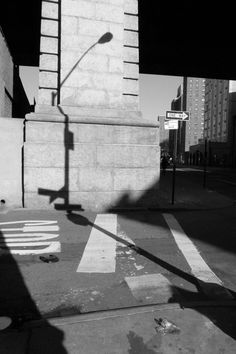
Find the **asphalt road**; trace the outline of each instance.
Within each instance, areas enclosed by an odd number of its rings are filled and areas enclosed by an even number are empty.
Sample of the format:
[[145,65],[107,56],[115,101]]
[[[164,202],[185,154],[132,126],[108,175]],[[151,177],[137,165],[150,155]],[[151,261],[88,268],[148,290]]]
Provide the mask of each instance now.
[[[119,214],[99,215],[92,213],[73,213],[68,215],[62,212],[16,210],[0,216],[2,234],[1,243],[0,270],[1,276],[0,313],[32,317],[64,315],[150,304],[202,300],[209,298],[195,279],[219,279],[223,287],[230,289],[233,295],[236,290],[235,252],[236,248],[235,234],[236,226],[234,208],[205,211],[176,211],[169,213],[144,211]],[[49,261],[49,254],[56,256],[55,262]],[[182,246],[178,235],[185,238]],[[48,252],[49,243],[53,248]],[[26,247],[25,240],[28,236],[28,242]]]

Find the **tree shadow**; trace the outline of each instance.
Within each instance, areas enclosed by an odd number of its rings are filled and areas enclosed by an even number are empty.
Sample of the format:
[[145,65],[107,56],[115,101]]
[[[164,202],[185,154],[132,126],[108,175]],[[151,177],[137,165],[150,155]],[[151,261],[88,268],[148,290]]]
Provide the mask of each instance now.
[[[10,238],[0,231],[0,323],[3,318],[9,318],[10,324],[8,327],[2,329],[0,333],[0,345],[2,348],[1,352],[5,353],[6,347],[9,352],[15,352],[21,349],[15,346],[20,344],[14,343],[15,334],[25,333],[23,326],[33,320],[39,321],[42,320],[42,316],[37,306],[28,289],[16,260],[11,252]],[[40,332],[31,328],[26,331],[27,337],[25,351],[31,353],[51,353],[66,354],[67,352],[63,345],[64,333],[50,324],[47,320],[44,321],[45,327],[43,331],[44,335],[42,336]]]

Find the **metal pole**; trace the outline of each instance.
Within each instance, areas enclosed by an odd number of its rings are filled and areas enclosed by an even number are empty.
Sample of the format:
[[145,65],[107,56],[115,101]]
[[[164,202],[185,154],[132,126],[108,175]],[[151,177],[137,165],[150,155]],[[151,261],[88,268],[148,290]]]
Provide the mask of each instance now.
[[172,182],[172,205],[174,204],[175,190],[175,182],[176,166],[174,161],[173,167]]
[[205,139],[204,155],[204,168],[203,183],[203,188],[206,188],[206,181],[207,165],[207,139]]

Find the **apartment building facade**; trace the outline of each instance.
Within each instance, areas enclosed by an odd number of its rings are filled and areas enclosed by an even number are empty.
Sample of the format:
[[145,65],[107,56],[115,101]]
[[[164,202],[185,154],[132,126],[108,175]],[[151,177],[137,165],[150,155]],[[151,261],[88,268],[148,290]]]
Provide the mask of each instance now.
[[186,122],[185,141],[185,152],[189,152],[190,146],[198,144],[199,140],[203,139],[204,127],[204,118],[205,96],[205,78],[196,78],[190,77],[188,78],[184,78],[184,92],[186,105],[185,103],[185,110],[190,111],[190,120]]

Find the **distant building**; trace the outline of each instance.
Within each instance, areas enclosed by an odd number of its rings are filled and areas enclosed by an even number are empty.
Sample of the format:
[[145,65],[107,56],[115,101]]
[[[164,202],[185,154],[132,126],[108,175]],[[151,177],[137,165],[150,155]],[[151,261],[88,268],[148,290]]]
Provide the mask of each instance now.
[[229,87],[229,81],[227,80],[206,79],[205,90],[205,109],[204,132],[204,138],[216,142],[228,142],[228,119]]
[[20,118],[24,118],[26,114],[31,111],[30,105],[26,95],[21,81],[19,75],[19,68],[14,62],[9,49],[1,27],[0,28],[0,117],[4,117],[8,118],[13,117]]
[[165,116],[158,116],[158,120],[160,124],[159,130],[160,138],[160,143],[161,155],[168,154],[169,154],[169,130],[166,130],[164,124],[165,120]]
[[[185,122],[179,121],[178,124],[178,129],[176,130],[170,130],[169,133],[169,148],[170,154],[174,159],[174,160],[179,162],[183,162],[185,147],[185,131],[186,127]],[[180,85],[177,90],[177,94],[176,98],[173,99],[171,103],[171,110],[176,111],[182,111],[184,108],[184,96],[183,85]]]
[[207,157],[207,163],[211,165],[228,166],[236,166],[236,118],[236,81],[210,79],[205,79],[205,99],[204,122],[204,132],[203,137],[206,142],[200,141],[198,145],[191,146],[190,151],[193,157],[192,161],[195,163],[201,163],[203,160],[203,156],[206,149]]
[[190,112],[190,121],[179,121],[178,128],[178,132],[170,131],[170,149],[174,157],[176,154],[176,158],[178,162],[182,163],[186,162],[186,157],[188,160],[188,154],[185,153],[190,151],[190,146],[197,144],[203,137],[204,123],[204,113],[205,91],[205,79],[197,78],[189,78],[185,77],[183,81],[183,85],[179,86],[177,93],[177,97],[172,101],[171,106],[172,110],[186,111]]
[[203,139],[204,125],[204,118],[205,96],[205,79],[201,78],[184,78],[184,91],[185,99],[184,97],[185,103],[185,110],[190,112],[190,120],[186,123],[185,146],[185,152],[189,151],[190,146],[198,144],[199,140]]

